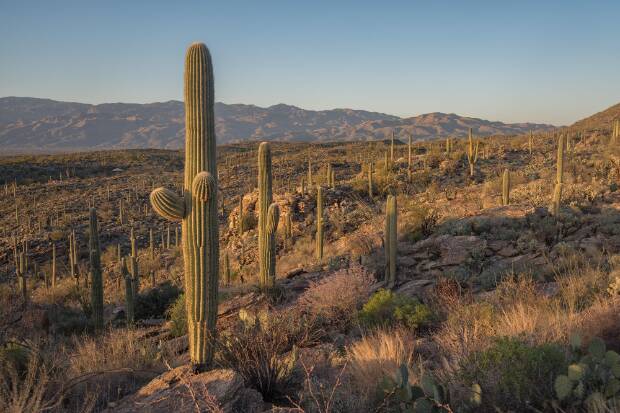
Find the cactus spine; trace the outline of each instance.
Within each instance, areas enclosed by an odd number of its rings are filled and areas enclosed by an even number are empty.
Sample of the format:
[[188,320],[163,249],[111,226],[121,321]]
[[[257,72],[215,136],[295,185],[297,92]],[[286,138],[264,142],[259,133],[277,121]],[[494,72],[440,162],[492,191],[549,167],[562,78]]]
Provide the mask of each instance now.
[[320,262],[323,258],[324,231],[323,204],[323,194],[321,186],[317,186],[316,213],[316,244],[315,251],[316,257]]
[[510,173],[508,169],[509,168],[505,168],[503,172],[502,179],[502,205],[509,205],[510,201],[509,194],[510,196]]
[[258,176],[259,192],[258,207],[259,211],[258,228],[259,268],[259,282],[262,287],[273,286],[272,277],[275,277],[275,247],[271,241],[271,236],[275,236],[275,228],[271,228],[273,224],[272,220],[275,219],[275,226],[277,229],[277,221],[279,218],[279,208],[277,211],[277,204],[272,210],[272,173],[271,148],[269,142],[264,142],[260,144],[258,154]]
[[557,154],[556,167],[557,165],[555,188],[554,188],[552,204],[552,215],[557,216],[559,212],[561,200],[563,185],[563,178],[564,150],[564,136],[560,135],[558,140],[557,149]]
[[479,142],[474,143],[473,139],[473,135],[472,128],[469,128],[468,145],[468,149],[467,156],[469,167],[470,172],[470,176],[473,177],[474,175],[474,167],[478,159],[479,146]]
[[394,286],[396,282],[396,267],[397,245],[397,203],[395,195],[388,195],[386,203],[385,237],[385,280],[390,288]]
[[92,318],[93,325],[96,330],[101,330],[103,327],[103,285],[101,264],[97,216],[95,207],[90,209],[89,230],[89,253],[91,272],[91,296]]
[[161,188],[155,189],[150,196],[152,207],[162,216],[172,220],[182,220],[182,243],[184,259],[185,287],[190,357],[194,370],[200,371],[212,366],[216,326],[219,268],[219,244],[217,200],[217,176],[214,103],[213,73],[210,54],[206,46],[200,43],[193,43],[186,52],[184,83],[185,118],[186,129],[185,150],[184,192],[182,197],[169,189]]

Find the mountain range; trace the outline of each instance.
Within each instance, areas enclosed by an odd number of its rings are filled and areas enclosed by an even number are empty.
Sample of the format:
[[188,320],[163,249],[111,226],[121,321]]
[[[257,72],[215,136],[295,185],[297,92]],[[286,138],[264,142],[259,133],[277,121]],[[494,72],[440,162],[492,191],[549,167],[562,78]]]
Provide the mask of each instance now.
[[[59,151],[105,149],[152,148],[179,149],[184,144],[184,110],[182,102],[176,101],[144,104],[108,103],[95,105],[26,97],[2,97],[0,101],[0,147],[8,151]],[[265,108],[243,104],[227,104],[216,102],[215,107],[217,140],[219,144],[232,143],[251,140],[307,141],[311,142],[328,141],[377,140],[389,137],[393,130],[397,137],[404,138],[410,135],[417,140],[424,140],[450,136],[465,136],[470,126],[478,136],[523,134],[531,130],[538,132],[554,129],[553,125],[529,123],[510,124],[437,112],[404,118],[381,113],[350,109],[308,110],[289,105],[279,104]]]

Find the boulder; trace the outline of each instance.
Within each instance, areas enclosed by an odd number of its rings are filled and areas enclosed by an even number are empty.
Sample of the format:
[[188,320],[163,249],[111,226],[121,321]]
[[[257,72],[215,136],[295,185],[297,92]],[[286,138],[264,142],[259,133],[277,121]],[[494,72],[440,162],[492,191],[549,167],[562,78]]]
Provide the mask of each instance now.
[[109,405],[105,412],[112,413],[131,413],[135,412],[164,413],[226,412],[225,413],[243,412],[251,413],[264,411],[264,404],[261,395],[256,391],[245,387],[242,377],[231,369],[220,369],[198,374],[193,374],[188,366],[181,366],[158,376],[136,393],[126,397],[114,404]]

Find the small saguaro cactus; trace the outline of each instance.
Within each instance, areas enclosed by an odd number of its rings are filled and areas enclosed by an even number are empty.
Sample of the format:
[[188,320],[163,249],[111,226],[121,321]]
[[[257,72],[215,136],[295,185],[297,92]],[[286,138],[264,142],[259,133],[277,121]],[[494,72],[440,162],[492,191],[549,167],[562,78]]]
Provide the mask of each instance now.
[[56,247],[55,243],[52,243],[52,254],[51,275],[51,284],[52,288],[55,288],[57,279],[56,270]]
[[323,258],[324,229],[323,204],[323,196],[322,187],[319,185],[317,185],[316,210],[316,244],[315,251],[316,257],[320,262]]
[[385,280],[390,289],[396,282],[396,267],[397,245],[397,205],[396,196],[392,195],[388,195],[386,203],[385,235]]
[[505,168],[503,172],[502,179],[502,205],[509,205],[510,201],[510,173],[508,169],[509,168]]
[[452,150],[452,142],[450,137],[447,137],[445,143],[446,150],[446,154],[450,154]]
[[259,191],[258,206],[258,236],[259,258],[259,281],[262,287],[268,286],[269,278],[269,262],[268,215],[270,206],[272,202],[272,175],[271,146],[267,141],[260,144],[258,152],[258,187]]
[[529,155],[531,156],[533,152],[533,133],[530,129],[528,139],[528,145]]
[[244,225],[243,201],[243,195],[240,195],[239,200],[238,211],[238,236],[242,236],[245,230]]
[[101,330],[103,327],[103,286],[100,251],[97,215],[95,208],[91,208],[89,220],[89,252],[91,276],[91,297],[92,319],[93,325],[96,330]]
[[24,306],[28,305],[28,292],[27,288],[26,265],[26,255],[23,251],[19,255],[19,264],[16,270],[16,274],[18,278],[19,285],[22,295]]
[[312,163],[310,159],[308,161],[308,186],[311,187],[313,183],[312,170]]
[[134,284],[131,276],[128,270],[127,265],[126,257],[121,257],[121,274],[125,281],[125,308],[127,324],[129,325],[133,325],[135,316],[135,303],[134,290],[133,286]]
[[564,136],[561,134],[558,139],[557,149],[556,168],[556,179],[552,202],[552,215],[557,216],[560,209],[563,185],[564,159]]
[[474,143],[473,139],[473,135],[472,128],[469,128],[468,145],[467,157],[469,166],[470,176],[473,177],[474,175],[474,167],[478,159],[479,146],[479,142]]
[[152,260],[154,258],[155,254],[154,235],[153,230],[151,227],[149,230],[149,254]]
[[390,159],[390,164],[393,164],[395,160],[394,157],[394,131],[393,129],[391,134],[390,151],[390,156],[389,161]]
[[370,199],[374,198],[373,197],[373,188],[372,169],[373,171],[372,161],[368,166],[368,194]]
[[230,260],[228,251],[225,251],[224,260],[224,269],[225,285],[230,287],[231,283],[231,271]]
[[412,135],[408,135],[408,158],[407,169],[408,179],[412,178],[411,177],[412,169]]
[[156,189],[151,193],[150,198],[153,209],[164,217],[174,221],[182,221],[182,244],[184,260],[185,289],[190,357],[194,370],[201,371],[211,367],[213,361],[216,327],[219,271],[219,243],[217,197],[217,175],[214,103],[213,72],[210,54],[206,46],[201,43],[194,43],[187,50],[185,62],[184,90],[186,135],[185,140],[185,165],[183,191],[183,196],[177,195],[174,191],[163,188]]
[[332,175],[332,167],[331,163],[329,163],[327,164],[326,175],[326,186],[331,187],[332,185],[331,181]]

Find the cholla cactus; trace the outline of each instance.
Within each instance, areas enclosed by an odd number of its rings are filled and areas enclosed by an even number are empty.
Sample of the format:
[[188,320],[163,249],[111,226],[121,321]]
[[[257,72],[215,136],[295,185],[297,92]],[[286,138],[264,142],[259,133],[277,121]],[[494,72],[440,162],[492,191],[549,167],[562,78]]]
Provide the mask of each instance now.
[[469,128],[468,145],[467,157],[470,171],[470,176],[473,177],[474,175],[474,167],[478,159],[479,145],[479,141],[474,144],[473,137],[472,128]]
[[323,258],[323,248],[324,238],[323,227],[324,223],[323,210],[323,194],[321,186],[317,186],[316,211],[316,240],[315,253],[316,257],[320,262]]
[[393,287],[396,282],[396,267],[397,245],[397,203],[395,195],[388,195],[386,203],[385,235],[385,279],[387,284],[390,288]]
[[272,173],[271,150],[269,142],[264,142],[260,144],[258,154],[258,184],[259,188],[258,211],[259,215],[258,224],[259,269],[259,279],[261,286],[265,287],[270,286],[271,282],[270,278],[273,271],[271,267],[271,258],[275,251],[270,251],[270,218],[275,218],[269,216],[270,207],[272,203]]
[[552,207],[552,213],[555,217],[558,215],[560,208],[563,185],[563,174],[564,170],[563,166],[564,162],[564,142],[565,140],[563,135],[560,135],[558,140],[557,151],[557,155],[556,166],[557,164],[556,179],[555,186],[553,194]]
[[195,370],[200,371],[210,367],[213,359],[216,328],[219,270],[219,244],[217,200],[217,174],[214,105],[213,72],[210,53],[203,43],[194,43],[188,49],[185,61],[184,89],[186,136],[185,143],[185,163],[183,195],[179,196],[171,190],[163,188],[154,189],[150,197],[154,210],[164,217],[174,221],[182,221],[182,242],[184,261],[186,306],[187,311],[190,358]]
[[91,276],[91,296],[92,318],[93,325],[96,330],[101,330],[103,327],[103,285],[101,264],[97,216],[95,208],[91,208],[89,220],[89,252]]
[[509,168],[505,168],[503,172],[502,179],[502,205],[509,205],[510,201],[509,194],[510,196],[510,173],[508,169]]

